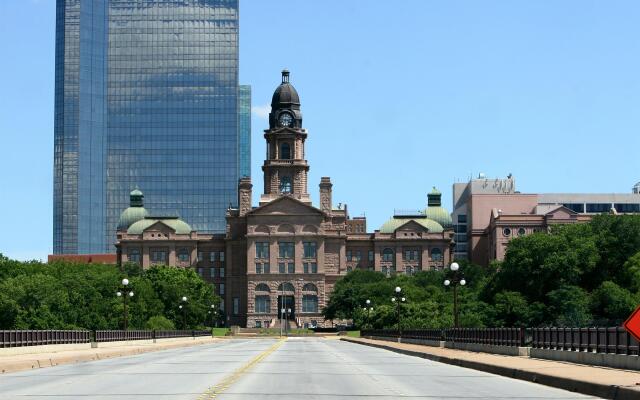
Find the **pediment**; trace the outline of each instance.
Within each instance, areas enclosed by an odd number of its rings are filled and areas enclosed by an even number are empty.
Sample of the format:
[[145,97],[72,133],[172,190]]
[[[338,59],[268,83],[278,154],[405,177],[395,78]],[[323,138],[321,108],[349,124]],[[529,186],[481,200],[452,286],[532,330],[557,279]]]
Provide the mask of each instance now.
[[151,225],[144,229],[143,232],[154,232],[169,233],[173,233],[177,232],[173,228],[166,224],[161,220],[159,220]]
[[428,229],[422,225],[413,220],[410,220],[405,223],[397,228],[394,232],[399,232],[403,231],[410,232],[428,232]]
[[254,209],[246,215],[256,216],[261,215],[286,215],[290,214],[297,215],[325,215],[322,211],[310,205],[304,203],[294,198],[287,196],[282,196],[264,205]]
[[566,207],[562,206],[559,207],[545,214],[547,218],[552,219],[569,219],[574,218],[579,214],[574,211]]

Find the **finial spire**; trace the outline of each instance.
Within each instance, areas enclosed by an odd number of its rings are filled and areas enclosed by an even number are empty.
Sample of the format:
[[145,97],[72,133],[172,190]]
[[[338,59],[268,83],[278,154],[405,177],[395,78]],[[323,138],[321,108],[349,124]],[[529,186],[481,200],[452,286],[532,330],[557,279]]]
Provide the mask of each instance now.
[[287,69],[283,69],[285,70],[282,70],[282,83],[288,83],[289,81],[289,77],[290,73]]

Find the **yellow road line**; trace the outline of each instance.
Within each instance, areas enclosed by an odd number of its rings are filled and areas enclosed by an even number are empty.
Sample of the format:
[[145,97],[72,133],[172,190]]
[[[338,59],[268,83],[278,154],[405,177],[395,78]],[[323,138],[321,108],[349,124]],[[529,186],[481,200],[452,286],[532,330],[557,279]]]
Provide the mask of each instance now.
[[216,396],[223,392],[227,389],[234,383],[245,373],[268,356],[275,351],[282,345],[286,338],[283,338],[261,353],[244,365],[234,371],[216,384],[208,388],[203,394],[199,396],[198,400],[212,400],[216,398]]

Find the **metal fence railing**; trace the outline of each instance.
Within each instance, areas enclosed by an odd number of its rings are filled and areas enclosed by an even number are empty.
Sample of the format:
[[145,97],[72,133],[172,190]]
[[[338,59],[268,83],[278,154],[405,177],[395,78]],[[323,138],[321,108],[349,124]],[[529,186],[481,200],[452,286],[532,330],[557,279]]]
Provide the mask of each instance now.
[[126,341],[131,340],[144,340],[153,339],[153,331],[149,330],[126,330],[128,331],[120,330],[96,330],[95,333],[95,341],[98,342]]
[[90,343],[90,331],[80,330],[0,330],[0,348],[18,347],[44,345],[57,344]]
[[525,346],[525,328],[453,328],[449,329],[444,329],[444,340],[453,342],[479,344],[522,347]]
[[369,336],[382,337],[397,338],[399,337],[415,339],[430,340],[437,341],[444,340],[443,334],[443,330],[435,328],[433,329],[417,329],[403,330],[401,334],[395,329],[370,329],[361,331],[361,336]]
[[569,351],[581,351],[588,352],[633,355],[639,355],[639,344],[637,340],[627,333],[625,329],[621,327],[566,328],[549,327],[547,328],[531,328],[532,340],[532,347],[536,348]]
[[125,331],[121,330],[100,330],[95,332],[95,341],[98,342],[123,341],[134,340],[144,340],[155,339],[172,338],[187,337],[208,336],[212,335],[211,331],[205,330],[159,330],[155,331],[149,330],[129,330]]

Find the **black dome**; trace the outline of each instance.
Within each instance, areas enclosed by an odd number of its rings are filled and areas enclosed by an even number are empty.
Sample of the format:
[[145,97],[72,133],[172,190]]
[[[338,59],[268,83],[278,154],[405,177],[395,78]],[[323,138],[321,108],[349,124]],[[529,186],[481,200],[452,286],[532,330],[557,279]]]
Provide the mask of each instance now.
[[299,96],[295,88],[289,82],[289,70],[282,70],[282,82],[276,89],[272,97],[271,108],[281,108],[284,106],[296,105],[300,105],[300,101]]
[[282,72],[282,82],[275,90],[272,98],[271,107],[271,111],[269,115],[269,125],[271,129],[282,127],[280,124],[279,119],[282,114],[289,114],[292,118],[292,122],[286,125],[287,127],[300,129],[302,126],[302,114],[300,110],[300,99],[297,91],[289,82],[289,71],[285,69]]

